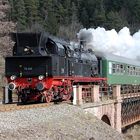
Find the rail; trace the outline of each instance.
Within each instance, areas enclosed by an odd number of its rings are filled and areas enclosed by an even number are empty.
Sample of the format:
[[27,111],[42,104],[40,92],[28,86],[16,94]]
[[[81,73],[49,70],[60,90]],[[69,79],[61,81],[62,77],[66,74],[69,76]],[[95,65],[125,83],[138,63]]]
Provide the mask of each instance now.
[[19,105],[16,103],[12,103],[14,104],[10,104],[0,105],[0,112],[14,111],[26,109],[38,108],[45,107],[50,107],[48,106],[53,105],[53,103],[48,103],[34,104],[23,105]]

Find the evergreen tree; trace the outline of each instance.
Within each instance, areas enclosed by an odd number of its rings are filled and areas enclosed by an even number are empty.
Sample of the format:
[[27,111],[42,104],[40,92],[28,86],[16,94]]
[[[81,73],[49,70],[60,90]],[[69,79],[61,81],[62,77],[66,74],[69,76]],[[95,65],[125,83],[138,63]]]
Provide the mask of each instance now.
[[65,22],[64,23],[65,19],[65,10],[62,4],[60,3],[58,7],[58,16],[59,14],[58,19],[59,24],[64,24]]
[[104,27],[104,25],[106,21],[106,15],[105,10],[103,5],[103,1],[101,0],[98,4],[99,7],[95,9],[94,16],[94,26],[96,27],[101,26],[99,27]]
[[46,6],[47,11],[47,14],[45,20],[45,24],[46,30],[50,33],[54,35],[56,35],[56,34],[58,31],[58,26],[59,28],[58,22],[58,18],[57,20],[58,14],[57,9],[56,5],[57,7],[57,1],[53,0],[48,0],[47,3],[47,8]]
[[106,25],[107,29],[116,29],[118,31],[124,27],[124,26],[128,26],[127,20],[126,22],[123,18],[120,17],[119,13],[111,11],[112,12],[109,12],[107,16],[107,20]]
[[104,0],[104,6],[107,13],[111,11],[115,12],[119,12],[124,5],[124,2],[126,1],[122,0]]
[[24,0],[26,8],[27,15],[26,13],[28,25],[29,29],[31,29],[32,25],[33,25],[37,22],[39,21],[38,9],[37,5],[38,7],[38,2],[37,2],[34,0]]
[[11,6],[10,11],[12,12],[9,12],[9,16],[11,19],[11,20],[16,22],[16,17],[15,13],[16,15],[15,6],[15,0],[9,0],[10,8]]
[[78,18],[77,14],[78,16],[78,10],[74,2],[72,2],[72,9],[71,7],[72,11],[71,26],[71,30],[70,31],[71,35],[70,39],[72,39],[72,40],[76,39],[76,37],[77,31],[78,33],[80,29],[83,28],[83,27],[79,21]]
[[65,10],[64,15],[63,23],[66,25],[70,25],[69,24],[71,20],[71,17],[72,13],[71,8],[72,4],[71,6],[71,1],[69,0],[65,0],[63,4],[64,10]]
[[42,23],[44,21],[47,15],[47,1],[49,0],[39,0],[39,15],[42,20]]
[[80,20],[84,27],[88,28],[89,26],[89,17],[87,12],[85,8],[83,8],[81,13]]
[[24,0],[15,0],[14,3],[15,13],[15,17],[17,24],[17,29],[18,31],[22,31],[25,30],[27,25],[25,24],[27,24],[26,19],[27,21],[26,16],[26,12],[25,7]]
[[95,23],[95,13],[96,9],[98,9],[100,5],[97,4],[98,0],[93,0],[95,1],[91,0],[87,0],[85,1],[81,1],[79,11],[80,16],[79,14],[79,19],[83,25],[89,28],[90,27],[94,27]]
[[71,9],[72,11],[71,20],[68,25],[63,24],[65,25],[60,25],[59,32],[57,35],[61,37],[66,39],[75,40],[76,39],[76,35],[78,31],[82,28],[82,25],[79,23],[77,15],[78,11],[76,6],[74,2],[72,2],[72,6]]

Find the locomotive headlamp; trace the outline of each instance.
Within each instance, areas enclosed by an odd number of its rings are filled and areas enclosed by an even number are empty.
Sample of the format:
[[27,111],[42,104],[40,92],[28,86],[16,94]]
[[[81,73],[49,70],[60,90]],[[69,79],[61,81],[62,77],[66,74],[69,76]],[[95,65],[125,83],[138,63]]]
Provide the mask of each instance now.
[[45,78],[43,77],[45,76],[42,75],[38,76],[39,81],[40,80],[43,80]]
[[16,78],[15,74],[14,76],[13,74],[10,78],[11,80],[15,80]]
[[9,82],[8,89],[11,90],[15,90],[16,86],[15,83],[11,82],[10,84]]

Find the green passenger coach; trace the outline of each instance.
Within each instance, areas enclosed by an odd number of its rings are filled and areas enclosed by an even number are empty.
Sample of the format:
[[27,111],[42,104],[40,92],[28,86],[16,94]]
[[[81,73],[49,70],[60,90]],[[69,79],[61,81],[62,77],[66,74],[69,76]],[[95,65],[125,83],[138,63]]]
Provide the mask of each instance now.
[[96,56],[98,57],[99,63],[99,70],[100,76],[108,78],[107,79],[107,83],[110,85],[114,84],[127,85],[139,85],[140,83],[140,62],[135,60],[130,59],[115,55],[107,53],[97,52],[95,52]]

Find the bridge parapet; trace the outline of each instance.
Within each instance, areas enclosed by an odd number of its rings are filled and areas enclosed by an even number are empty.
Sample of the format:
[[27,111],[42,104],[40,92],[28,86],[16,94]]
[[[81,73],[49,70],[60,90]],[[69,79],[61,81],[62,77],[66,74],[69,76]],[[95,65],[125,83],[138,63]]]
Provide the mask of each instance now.
[[73,88],[73,98],[74,96],[73,103],[75,105],[81,105],[85,103],[91,103],[100,102],[108,100],[116,100],[116,102],[121,102],[120,85],[116,85],[111,87],[111,90],[108,90],[105,86],[104,90],[102,87],[101,89],[99,85],[74,85]]
[[[111,99],[106,100],[102,100],[102,98],[100,98],[100,94],[99,87],[98,85],[92,85],[90,88],[90,90],[85,88],[87,87],[85,86],[74,86],[73,89],[74,96],[73,103],[75,105],[79,105],[87,111],[91,112],[92,113],[100,119],[104,120],[108,120],[109,124],[114,128],[116,128],[120,133],[121,131],[121,100],[120,91],[120,87],[119,85],[115,85],[113,88],[113,96],[114,100],[109,100]],[[86,103],[85,99],[87,99],[82,95],[86,95],[85,94],[89,96],[91,98],[87,100],[90,100],[90,102]],[[106,118],[106,119],[103,118],[107,117]],[[89,89],[89,86],[88,87]]]

